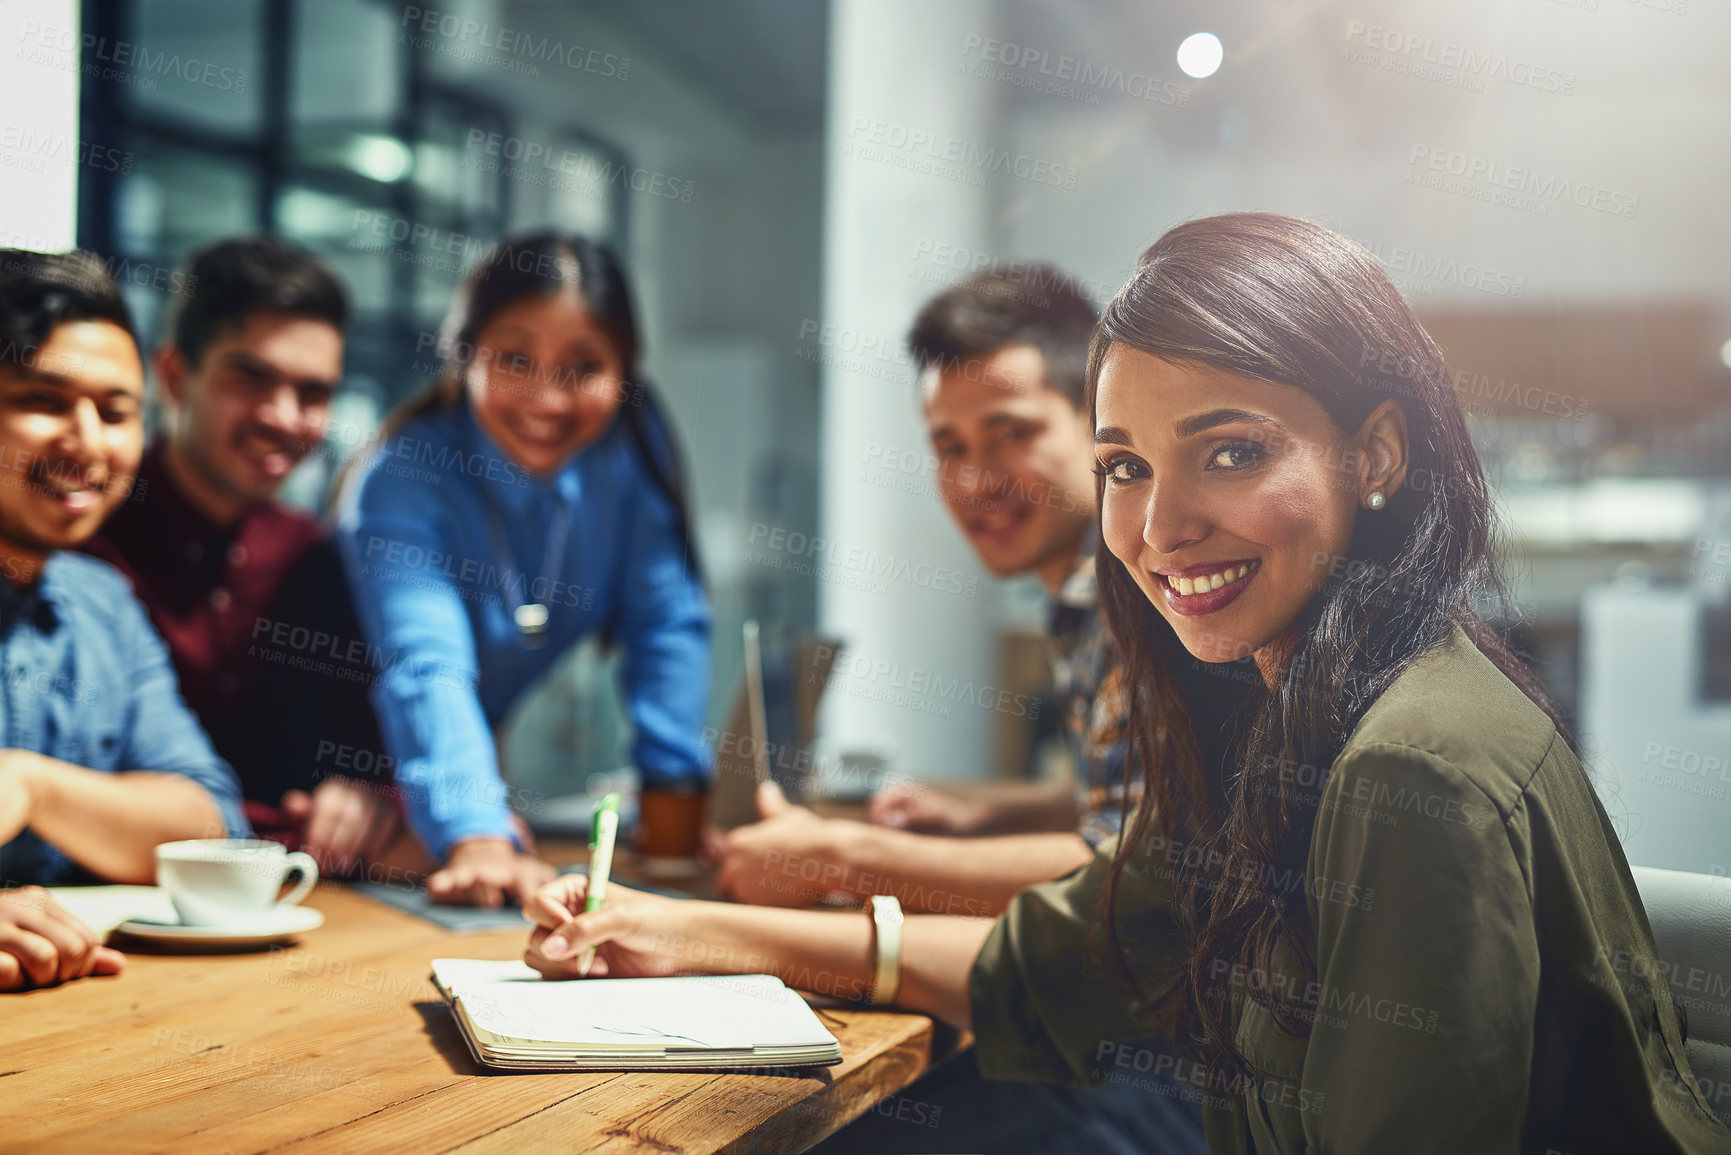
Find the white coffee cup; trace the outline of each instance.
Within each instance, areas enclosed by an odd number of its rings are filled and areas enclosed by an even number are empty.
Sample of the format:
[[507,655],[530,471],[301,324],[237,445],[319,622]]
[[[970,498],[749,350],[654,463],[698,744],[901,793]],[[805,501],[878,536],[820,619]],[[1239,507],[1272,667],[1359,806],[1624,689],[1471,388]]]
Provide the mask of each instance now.
[[[280,843],[258,839],[203,839],[169,842],[156,846],[157,884],[167,892],[185,926],[223,926],[262,921],[274,913],[302,902],[320,877],[314,859],[303,852],[290,852]],[[298,872],[302,877],[290,894],[278,901],[278,893],[290,874]]]

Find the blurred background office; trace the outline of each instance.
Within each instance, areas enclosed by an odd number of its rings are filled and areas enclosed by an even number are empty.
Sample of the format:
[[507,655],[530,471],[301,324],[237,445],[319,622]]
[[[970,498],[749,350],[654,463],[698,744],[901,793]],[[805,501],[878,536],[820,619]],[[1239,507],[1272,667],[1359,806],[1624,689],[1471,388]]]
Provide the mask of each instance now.
[[[1442,344],[1500,501],[1522,640],[1583,733],[1601,789],[1634,863],[1731,874],[1731,199],[1729,7],[1700,0],[1278,0],[1152,4],[1134,0],[432,0],[0,0],[0,244],[89,247],[111,258],[149,334],[172,297],[178,259],[210,237],[270,230],[323,252],[349,281],[360,309],[331,440],[294,481],[296,501],[317,507],[343,458],[366,443],[381,412],[432,372],[438,327],[460,273],[502,231],[549,224],[610,238],[635,273],[653,377],[669,398],[692,464],[702,548],[717,611],[715,724],[731,707],[744,619],[845,638],[818,740],[820,780],[862,771],[963,779],[1053,773],[1049,711],[1006,706],[1040,690],[1040,590],[991,582],[940,508],[902,335],[920,301],[970,271],[1052,260],[1103,304],[1156,235],[1187,216],[1257,208],[1312,217],[1361,241],[1381,258]],[[621,763],[624,735],[601,653],[586,651],[564,667],[515,718],[506,747],[518,783],[559,794]]]

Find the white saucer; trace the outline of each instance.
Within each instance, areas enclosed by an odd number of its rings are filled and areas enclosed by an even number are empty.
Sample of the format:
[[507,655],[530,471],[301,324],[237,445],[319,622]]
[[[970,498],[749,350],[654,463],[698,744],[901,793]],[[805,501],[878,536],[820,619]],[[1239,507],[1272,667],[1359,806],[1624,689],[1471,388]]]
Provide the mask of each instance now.
[[322,926],[326,918],[320,911],[302,905],[268,913],[254,920],[218,926],[190,926],[179,923],[146,919],[133,919],[119,924],[116,930],[143,940],[164,944],[182,943],[190,945],[217,947],[266,945]]

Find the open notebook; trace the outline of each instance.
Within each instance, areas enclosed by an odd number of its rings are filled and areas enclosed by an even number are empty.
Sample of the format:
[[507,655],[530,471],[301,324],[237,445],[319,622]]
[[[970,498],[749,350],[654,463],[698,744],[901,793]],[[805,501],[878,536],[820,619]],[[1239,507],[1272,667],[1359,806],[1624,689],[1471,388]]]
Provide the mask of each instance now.
[[432,964],[434,983],[448,1000],[470,1050],[482,1065],[509,1070],[645,1070],[830,1065],[841,1062],[840,1044],[798,995],[772,975],[546,981],[524,963],[438,958]]
[[178,915],[166,892],[155,886],[104,885],[98,886],[49,887],[48,892],[64,909],[86,924],[100,940],[104,940],[119,925],[134,919],[142,919],[171,924],[178,923]]

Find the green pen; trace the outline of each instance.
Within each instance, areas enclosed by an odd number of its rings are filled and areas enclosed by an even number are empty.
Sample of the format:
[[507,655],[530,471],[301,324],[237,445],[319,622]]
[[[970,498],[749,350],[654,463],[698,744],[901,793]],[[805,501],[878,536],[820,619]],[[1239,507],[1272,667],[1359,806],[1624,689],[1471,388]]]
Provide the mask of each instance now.
[[[599,801],[593,816],[591,855],[588,874],[589,883],[584,910],[586,914],[602,907],[614,855],[619,815],[620,794],[610,792]],[[596,951],[593,946],[583,952],[578,964],[580,976],[586,977],[592,965]]]

